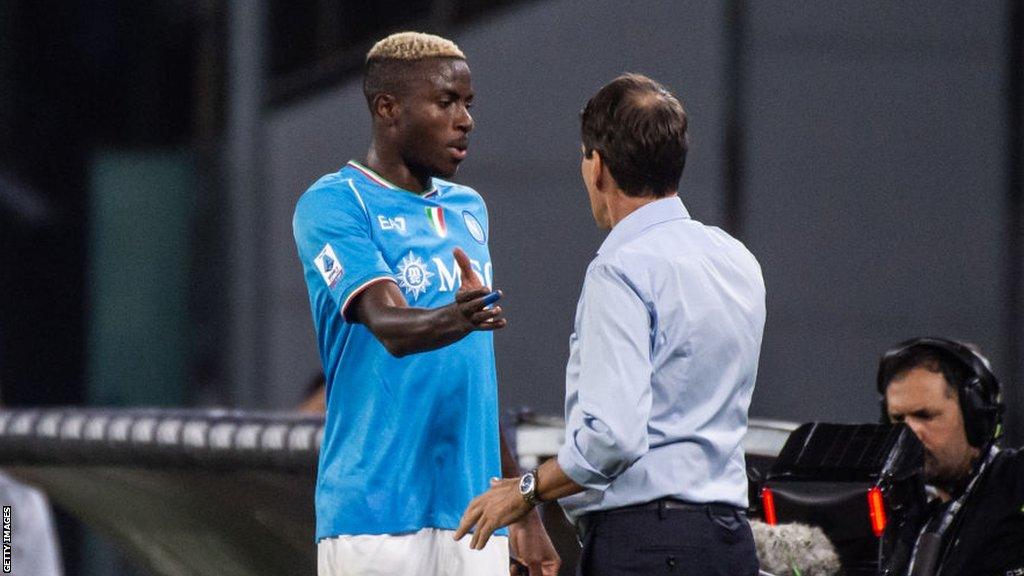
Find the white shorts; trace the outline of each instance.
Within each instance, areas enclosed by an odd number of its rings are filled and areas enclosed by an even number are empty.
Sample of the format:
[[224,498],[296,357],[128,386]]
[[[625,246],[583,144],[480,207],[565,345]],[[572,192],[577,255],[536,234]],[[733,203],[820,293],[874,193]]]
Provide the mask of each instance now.
[[365,535],[343,536],[321,540],[317,545],[318,576],[507,576],[509,572],[508,538],[504,536],[492,536],[483,550],[472,550],[468,547],[473,534],[468,534],[459,541],[453,540],[454,531],[426,528],[412,534],[394,535]]

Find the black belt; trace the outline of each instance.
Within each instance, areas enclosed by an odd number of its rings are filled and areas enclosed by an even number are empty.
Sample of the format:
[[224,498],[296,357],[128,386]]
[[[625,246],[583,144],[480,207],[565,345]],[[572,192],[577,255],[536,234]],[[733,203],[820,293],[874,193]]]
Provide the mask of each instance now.
[[593,512],[585,514],[578,519],[576,525],[578,535],[581,542],[591,527],[602,517],[625,512],[642,511],[655,511],[663,516],[666,511],[680,511],[706,513],[715,516],[729,517],[744,514],[744,510],[733,505],[721,503],[693,503],[671,498],[664,498],[650,502]]

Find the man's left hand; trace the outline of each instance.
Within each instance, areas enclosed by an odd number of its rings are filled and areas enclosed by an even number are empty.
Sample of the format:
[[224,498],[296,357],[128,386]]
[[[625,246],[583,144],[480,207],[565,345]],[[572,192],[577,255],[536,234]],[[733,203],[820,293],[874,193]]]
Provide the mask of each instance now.
[[556,576],[561,565],[561,560],[554,547],[544,527],[539,514],[536,510],[529,513],[520,520],[509,525],[510,536],[509,541],[510,553],[522,563],[527,566],[529,576]]
[[473,533],[470,548],[478,550],[483,549],[493,532],[523,518],[532,508],[523,498],[519,491],[519,478],[499,479],[491,480],[491,489],[472,500],[463,515],[454,537],[458,541],[472,529]]

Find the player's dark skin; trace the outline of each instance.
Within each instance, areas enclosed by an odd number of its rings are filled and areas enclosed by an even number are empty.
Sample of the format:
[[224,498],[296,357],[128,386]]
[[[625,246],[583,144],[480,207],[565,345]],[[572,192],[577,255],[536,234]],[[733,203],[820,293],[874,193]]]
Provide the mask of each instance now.
[[367,155],[367,166],[401,188],[415,192],[425,192],[430,186],[432,177],[450,178],[456,173],[468,147],[468,134],[474,129],[474,121],[469,112],[474,98],[469,67],[464,60],[451,58],[433,58],[415,62],[403,75],[404,79],[395,94],[379,93],[373,96],[370,105],[373,118],[373,140]]
[[[469,111],[473,98],[470,71],[464,59],[436,58],[417,62],[415,73],[398,94],[377,94],[372,98],[373,138],[365,164],[392,183],[412,193],[421,193],[429,189],[432,177],[449,178],[455,174],[468,149],[468,135],[475,125]],[[439,348],[457,341],[474,331],[494,331],[507,326],[501,306],[484,307],[484,296],[491,291],[471,267],[469,257],[457,247],[454,254],[461,272],[461,284],[453,304],[431,309],[410,307],[398,286],[392,282],[378,282],[365,288],[349,308],[349,320],[364,324],[391,354],[398,357]],[[529,569],[529,576],[554,576],[562,564],[549,539],[538,514],[534,511],[510,529],[510,550]],[[502,476],[519,476],[518,467],[502,436],[500,440]]]
[[503,328],[508,324],[499,305],[485,309],[484,298],[490,291],[471,268],[468,256],[461,249],[455,248],[455,256],[461,270],[462,282],[454,303],[438,308],[417,308],[409,307],[399,288],[392,282],[379,282],[368,287],[358,296],[353,306],[350,320],[364,324],[393,356],[400,357],[414,353],[437,349],[452,343],[477,330],[489,331]]

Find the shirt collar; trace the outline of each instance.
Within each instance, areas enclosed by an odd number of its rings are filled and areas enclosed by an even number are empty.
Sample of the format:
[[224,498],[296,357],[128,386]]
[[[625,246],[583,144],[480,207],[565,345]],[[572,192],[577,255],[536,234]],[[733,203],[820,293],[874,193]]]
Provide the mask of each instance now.
[[613,251],[622,245],[638,236],[647,229],[655,225],[672,220],[687,219],[691,217],[678,195],[653,201],[635,210],[614,226],[598,250],[598,254]]
[[423,197],[428,197],[439,192],[435,182],[431,178],[431,188],[423,192],[413,192],[400,187],[392,183],[371,169],[354,160],[349,160],[348,165],[361,173],[370,180],[383,187],[390,189],[403,191]]

